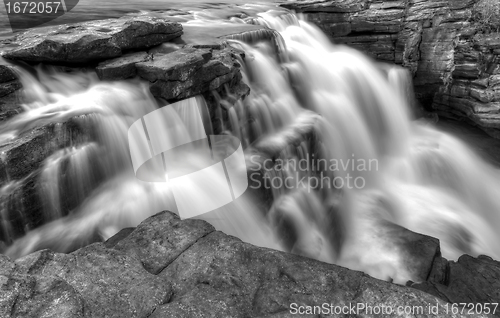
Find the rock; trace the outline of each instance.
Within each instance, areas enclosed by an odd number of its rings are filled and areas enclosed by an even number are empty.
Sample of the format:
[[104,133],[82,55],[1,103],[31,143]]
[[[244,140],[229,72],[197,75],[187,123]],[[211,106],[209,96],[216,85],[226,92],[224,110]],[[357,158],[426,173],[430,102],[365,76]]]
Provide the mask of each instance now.
[[64,313],[63,317],[146,317],[152,313],[156,306],[170,299],[171,290],[168,281],[161,277],[149,274],[137,259],[112,249],[107,249],[99,242],[81,249],[71,254],[59,254],[46,250],[40,251],[19,259],[15,263],[16,268],[8,279],[7,286],[15,284],[15,280],[20,277],[29,284],[17,283],[22,287],[10,292],[15,295],[14,301],[11,305],[3,299],[1,308],[9,309],[2,313],[2,317],[17,317],[30,313],[29,317],[43,317],[48,313],[55,314]]
[[76,118],[64,123],[51,123],[28,131],[17,138],[4,144],[0,145],[0,185],[2,185],[8,180],[18,180],[27,176],[40,167],[41,163],[50,155],[58,149],[72,145],[76,145],[78,141],[84,142],[88,140],[88,136],[85,136],[80,129]]
[[133,17],[135,18],[126,17],[118,19],[111,19],[31,29],[17,36],[15,41],[17,46],[3,53],[3,57],[8,59],[19,60],[36,63],[72,64],[79,63],[85,63],[118,57],[128,50],[138,50],[148,48],[171,40],[182,35],[182,26],[178,23],[163,19],[145,16]]
[[4,121],[10,118],[16,114],[24,111],[20,105],[21,104],[20,99],[15,92],[22,88],[22,85],[19,80],[14,67],[7,65],[1,64],[5,61],[1,60],[0,63],[0,122]]
[[168,54],[155,54],[152,61],[137,63],[136,66],[139,76],[151,82],[150,89],[154,96],[160,97],[170,100],[184,99],[201,93],[218,89],[232,82],[240,82],[241,77],[240,66],[236,58],[236,54],[243,54],[231,48],[226,48],[221,50],[199,49],[188,47]]
[[[429,304],[436,305],[440,313],[444,312],[444,302],[417,289],[400,286],[372,278],[360,272],[282,252],[254,246],[217,231],[202,220],[181,220],[171,212],[162,212],[146,220],[135,230],[124,238],[118,239],[115,248],[107,248],[105,244],[95,243],[69,254],[60,254],[45,250],[28,255],[14,262],[0,254],[0,316],[5,318],[18,317],[63,317],[67,318],[100,317],[288,317],[293,306],[320,306],[324,303],[355,308],[360,304],[394,309],[391,317],[407,317],[402,313],[397,313],[397,306],[415,306],[424,311],[420,316],[439,317],[443,315],[427,314]],[[156,275],[149,272],[145,267],[162,262]],[[361,315],[368,317],[378,316],[361,311]],[[466,317],[458,314],[453,317]]]
[[[64,123],[50,123],[27,131],[15,139],[0,145],[0,189],[0,206],[3,212],[0,221],[11,229],[6,233],[0,233],[0,239],[8,243],[29,231],[49,221],[44,218],[45,203],[41,200],[39,180],[41,168],[45,159],[62,148],[73,146],[79,146],[91,140],[93,136],[87,132],[80,126],[79,117],[75,117]],[[74,198],[70,195],[64,197],[61,202],[68,209],[74,208]],[[9,124],[3,123],[4,127]]]
[[[411,284],[411,287],[424,291],[451,303],[481,304],[481,308],[472,310],[471,313],[482,312],[485,304],[499,303],[500,299],[500,262],[494,260],[486,256],[481,256],[474,258],[468,255],[464,255],[459,258],[457,262],[447,260],[441,257],[437,258],[433,266],[431,274],[426,282],[421,283]],[[495,315],[500,317],[500,309],[497,308]],[[492,311],[494,306],[490,306]],[[466,312],[469,308],[470,307],[466,307]]]
[[96,69],[96,73],[101,80],[118,80],[125,79],[133,77],[137,74],[136,67],[136,63],[149,61],[151,57],[148,53],[144,52],[133,53],[127,54],[123,56],[100,63]]
[[409,274],[417,281],[426,281],[431,274],[435,259],[441,256],[439,240],[435,238],[414,232],[395,224],[388,222],[383,222],[387,224],[380,224],[381,229],[380,230],[385,237],[391,237],[393,244],[402,254],[401,260],[404,260],[404,265]]
[[154,274],[158,274],[182,253],[195,243],[199,239],[207,235],[215,230],[210,224],[200,220],[189,219],[181,222],[179,218],[174,214],[170,213],[165,213],[160,217],[154,218],[150,218],[141,223],[133,232],[114,246],[115,249],[126,252],[127,254],[134,255],[141,261],[145,269]]
[[178,50],[168,54],[158,54],[153,57],[153,61],[141,63],[137,65],[139,76],[151,82],[156,82],[157,80],[170,81],[178,81],[185,82],[204,64],[212,58],[212,52],[208,49],[203,49],[189,48]]
[[4,65],[0,64],[0,83],[4,83],[12,81],[17,79],[17,76],[13,68],[7,65]]
[[[5,96],[1,97],[0,98],[0,123],[7,120],[20,113],[23,112],[23,107],[22,109],[20,98],[17,94],[11,93]],[[1,83],[0,86],[2,85]]]
[[108,248],[112,248],[118,243],[122,240],[124,239],[136,229],[132,227],[128,228],[125,228],[121,230],[113,236],[104,242],[104,245]]
[[284,7],[301,12],[318,12],[341,13],[345,13],[358,12],[368,7],[368,1],[364,0],[347,0],[335,1],[313,0],[306,1],[299,1],[289,4],[281,5]]
[[[275,35],[274,31],[262,26],[243,24],[225,23],[220,25],[216,24],[210,26],[202,25],[185,24],[183,27],[183,35],[168,43],[164,43],[156,47],[151,48],[148,52],[140,52],[129,54],[110,60],[104,61],[96,68],[96,72],[101,80],[112,80],[125,79],[136,75],[136,64],[140,62],[147,62],[152,60],[154,55],[158,59],[163,55],[168,54],[170,66],[165,65],[165,60],[162,61],[164,67],[173,67],[185,72],[185,68],[190,64],[193,69],[199,67],[198,62],[200,61],[193,57],[192,53],[197,52],[201,55],[207,57],[209,51],[197,51],[192,48],[221,50],[227,47],[226,39],[246,39],[255,41],[265,39],[269,40],[274,39]],[[154,82],[156,77],[152,77],[146,74],[152,70],[149,67],[147,71],[140,73],[149,80]],[[186,72],[183,81],[193,74]],[[148,67],[141,64],[143,69]],[[188,48],[182,48],[188,44]]]
[[55,277],[36,277],[24,275],[15,275],[8,278],[3,288],[3,300],[0,309],[1,316],[10,317],[84,317],[84,311],[82,298],[73,287],[63,280]]
[[21,83],[19,81],[15,80],[12,81],[3,83],[0,83],[0,98],[8,95],[15,92],[16,91],[22,87]]
[[[326,303],[340,306],[352,303],[365,303],[375,306],[384,304],[385,306],[410,305],[418,305],[422,302],[435,303],[436,301],[424,294],[409,293],[402,287],[371,278],[362,273],[289,254],[253,246],[219,232],[212,232],[182,254],[159,275],[168,278],[172,282],[173,294],[170,302],[157,308],[151,317],[191,317],[204,315],[208,317],[224,317],[263,316],[280,313],[287,317],[292,303],[311,306]],[[206,308],[211,308],[209,313]]]

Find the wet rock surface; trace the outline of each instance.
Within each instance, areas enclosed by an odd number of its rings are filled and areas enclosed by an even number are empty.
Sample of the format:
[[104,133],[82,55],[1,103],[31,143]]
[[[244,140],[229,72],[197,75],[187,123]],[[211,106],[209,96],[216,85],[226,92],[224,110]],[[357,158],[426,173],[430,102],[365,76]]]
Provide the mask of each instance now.
[[60,64],[83,63],[108,59],[117,57],[129,50],[138,50],[148,48],[179,37],[182,33],[182,27],[179,23],[153,17],[141,16],[140,17],[102,20],[75,24],[71,24],[32,29],[17,36],[12,45],[1,55],[7,59]]
[[474,6],[479,0],[441,1],[412,1],[408,0],[388,1],[347,1],[335,0],[333,1],[299,1],[283,5],[288,8],[305,13],[308,19],[317,25],[336,43],[348,45],[362,51],[378,60],[398,64],[407,68],[412,73],[417,98],[428,110],[432,109],[441,116],[465,120],[479,127],[494,137],[499,138],[500,119],[499,113],[500,91],[498,87],[500,34],[483,32],[482,23],[473,19]]
[[240,66],[236,59],[236,54],[243,55],[243,53],[230,48],[226,48],[221,50],[199,49],[187,47],[168,54],[157,54],[153,55],[152,61],[136,63],[136,66],[139,76],[151,82],[150,89],[153,95],[164,98],[168,100],[185,98],[199,94],[205,91],[210,91],[218,89],[225,84],[229,84],[234,78],[238,81],[241,79]]
[[39,168],[43,161],[45,159],[56,150],[72,145],[76,145],[78,139],[82,142],[89,139],[82,132],[78,124],[76,116],[74,119],[64,123],[52,123],[41,126],[22,134],[16,139],[1,145],[0,146],[0,152],[2,159],[0,162],[0,186],[9,180],[18,180],[27,176],[31,173]]
[[23,87],[19,80],[15,70],[12,66],[8,65],[0,64],[0,123],[14,116],[22,111],[20,99],[16,92]]
[[[200,220],[180,220],[172,212],[162,212],[146,220],[134,230],[121,233],[104,243],[95,243],[69,254],[60,254],[45,250],[34,253],[14,261],[0,255],[0,316],[7,317],[165,317],[289,317],[291,304],[312,306],[326,303],[339,306],[360,303],[375,306],[423,306],[427,311],[430,304],[439,306],[440,312],[444,312],[444,302],[430,295],[416,289],[392,284],[372,278],[359,272],[290,254],[254,246],[243,242],[236,238],[214,230],[208,223]],[[428,317],[441,317],[438,315],[424,314]]]
[[136,76],[137,70],[135,65],[140,62],[145,62],[151,60],[153,57],[146,52],[135,52],[137,53],[132,53],[113,59],[105,61],[99,64],[96,68],[96,72],[98,76],[101,80],[118,80],[130,78]]
[[[25,132],[15,139],[0,145],[0,193],[0,207],[3,213],[0,218],[1,223],[11,225],[3,228],[0,234],[0,240],[9,243],[29,230],[33,229],[47,221],[43,216],[44,205],[40,197],[41,186],[39,182],[41,169],[45,160],[57,151],[66,147],[78,146],[89,141],[93,136],[83,130],[79,123],[80,117],[75,117],[64,123],[49,123]],[[68,197],[64,199],[70,201]]]
[[[441,257],[435,259],[431,272],[427,281],[422,283],[408,284],[412,287],[426,292],[447,301],[451,303],[463,303],[467,304],[465,312],[475,313],[488,311],[483,308],[488,304],[498,303],[500,299],[500,263],[487,256],[480,256],[476,258],[467,255],[463,255],[456,261],[448,261]],[[500,310],[497,309],[496,316],[500,317]],[[494,305],[487,305],[493,310]],[[477,308],[474,304],[478,304]]]

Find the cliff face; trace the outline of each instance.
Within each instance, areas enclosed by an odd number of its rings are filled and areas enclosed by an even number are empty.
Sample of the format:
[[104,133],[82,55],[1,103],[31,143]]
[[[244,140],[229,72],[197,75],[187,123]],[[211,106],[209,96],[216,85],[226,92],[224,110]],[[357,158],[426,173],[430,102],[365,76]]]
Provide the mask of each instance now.
[[474,22],[472,18],[474,6],[479,0],[334,0],[332,1],[302,1],[284,5],[290,9],[304,13],[309,20],[317,25],[336,43],[345,44],[360,50],[379,60],[404,66],[412,73],[417,97],[424,107],[435,110],[439,115],[456,118],[465,118],[480,127],[493,136],[498,137],[500,100],[500,68],[498,64],[500,52],[500,33],[483,33],[481,22]]

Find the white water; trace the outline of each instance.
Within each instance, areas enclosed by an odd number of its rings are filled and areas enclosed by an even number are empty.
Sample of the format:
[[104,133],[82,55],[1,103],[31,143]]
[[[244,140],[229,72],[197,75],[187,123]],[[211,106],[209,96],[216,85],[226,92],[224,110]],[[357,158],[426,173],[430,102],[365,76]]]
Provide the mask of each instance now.
[[[275,202],[264,217],[251,197],[244,197],[220,210],[201,216],[218,228],[254,244],[285,250],[363,271],[383,279],[391,278],[402,283],[415,277],[406,269],[404,252],[390,233],[390,223],[398,224],[411,230],[439,238],[444,256],[453,260],[463,253],[475,255],[486,254],[499,259],[500,202],[495,198],[500,191],[499,171],[490,166],[455,138],[411,119],[407,85],[401,85],[397,70],[384,71],[360,53],[342,46],[332,45],[325,35],[310,24],[282,11],[270,11],[253,20],[279,31],[287,48],[278,58],[270,46],[262,43],[253,47],[233,40],[232,45],[243,48],[248,53],[243,77],[252,89],[250,97],[230,108],[231,133],[241,138],[243,145],[249,145],[257,136],[272,148],[284,143],[283,128],[298,126],[297,121],[308,109],[323,116],[315,127],[320,139],[316,151],[311,150],[311,143],[305,139],[298,145],[289,145],[280,152],[283,159],[305,158],[312,152],[325,159],[366,161],[376,160],[376,168],[369,171],[348,165],[333,174],[342,178],[362,178],[364,185],[361,189],[315,189],[310,185],[287,189],[273,189]],[[99,83],[92,75],[74,75],[40,72],[40,81],[22,73],[25,94],[33,101],[26,105],[26,111],[0,127],[0,135],[5,140],[46,122],[61,122],[78,115],[82,127],[95,130],[98,137],[95,142],[58,152],[45,161],[40,186],[48,214],[54,219],[60,216],[60,187],[54,187],[63,161],[69,160],[67,180],[81,203],[69,216],[46,224],[13,243],[6,254],[17,257],[41,248],[48,247],[63,251],[74,247],[75,242],[82,242],[97,233],[106,239],[124,227],[135,226],[145,218],[167,208],[176,209],[167,183],[144,183],[134,178],[128,154],[127,129],[134,121],[159,107],[140,82]],[[276,176],[296,176],[311,173],[292,169],[270,173]],[[283,219],[292,224],[294,239],[284,239]],[[99,176],[107,180],[93,190]],[[213,180],[215,186],[224,180]],[[193,165],[204,164],[192,160]]]

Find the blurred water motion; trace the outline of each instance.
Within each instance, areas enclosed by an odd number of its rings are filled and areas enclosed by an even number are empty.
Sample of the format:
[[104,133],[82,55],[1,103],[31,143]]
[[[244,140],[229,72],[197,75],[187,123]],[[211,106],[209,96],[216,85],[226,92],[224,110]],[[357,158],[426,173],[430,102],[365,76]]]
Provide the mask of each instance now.
[[[284,48],[281,53],[265,42],[254,45],[245,44],[242,39],[231,39],[231,45],[245,50],[247,57],[242,68],[245,82],[251,87],[250,96],[232,106],[219,102],[229,113],[230,126],[224,133],[238,137],[246,149],[249,163],[262,167],[266,157],[262,149],[273,149],[279,152],[277,158],[290,164],[284,169],[264,169],[268,178],[298,178],[314,176],[314,171],[290,165],[293,160],[315,158],[344,163],[341,169],[322,169],[328,176],[363,181],[362,186],[336,188],[322,184],[303,183],[293,187],[272,187],[273,200],[267,206],[249,194],[222,208],[201,216],[217,228],[253,244],[284,250],[363,271],[377,277],[403,283],[414,278],[405,265],[404,253],[383,228],[384,224],[397,224],[416,232],[440,238],[443,256],[453,259],[464,253],[475,255],[484,254],[500,259],[499,235],[500,221],[500,175],[497,169],[487,164],[457,139],[412,119],[410,104],[413,100],[409,78],[402,69],[378,66],[357,51],[333,44],[315,27],[282,10],[256,14],[250,20],[232,19],[233,23],[249,22],[270,26],[279,32]],[[134,121],[160,106],[140,82],[99,83],[89,74],[69,75],[39,71],[39,81],[25,73],[21,74],[26,93],[30,100],[26,111],[0,127],[0,138],[7,140],[42,123],[65,120],[80,115],[80,124],[95,131],[96,141],[58,152],[46,159],[40,179],[40,193],[52,221],[28,233],[9,247],[6,254],[17,257],[47,246],[62,251],[71,249],[76,241],[85,241],[96,235],[107,238],[122,228],[137,225],[145,218],[167,207],[176,211],[169,183],[144,183],[134,178],[127,142],[127,130]],[[68,184],[80,203],[68,216],[61,218],[59,203],[63,186]],[[300,135],[308,128],[302,119],[312,111],[322,116],[312,124],[316,139],[312,140]],[[185,164],[202,165],[195,157],[188,157]],[[360,168],[360,162],[377,162],[372,168]],[[70,167],[63,177],[60,173],[63,162]],[[214,188],[227,180],[213,178]],[[16,185],[8,184],[0,192],[9,192]]]

